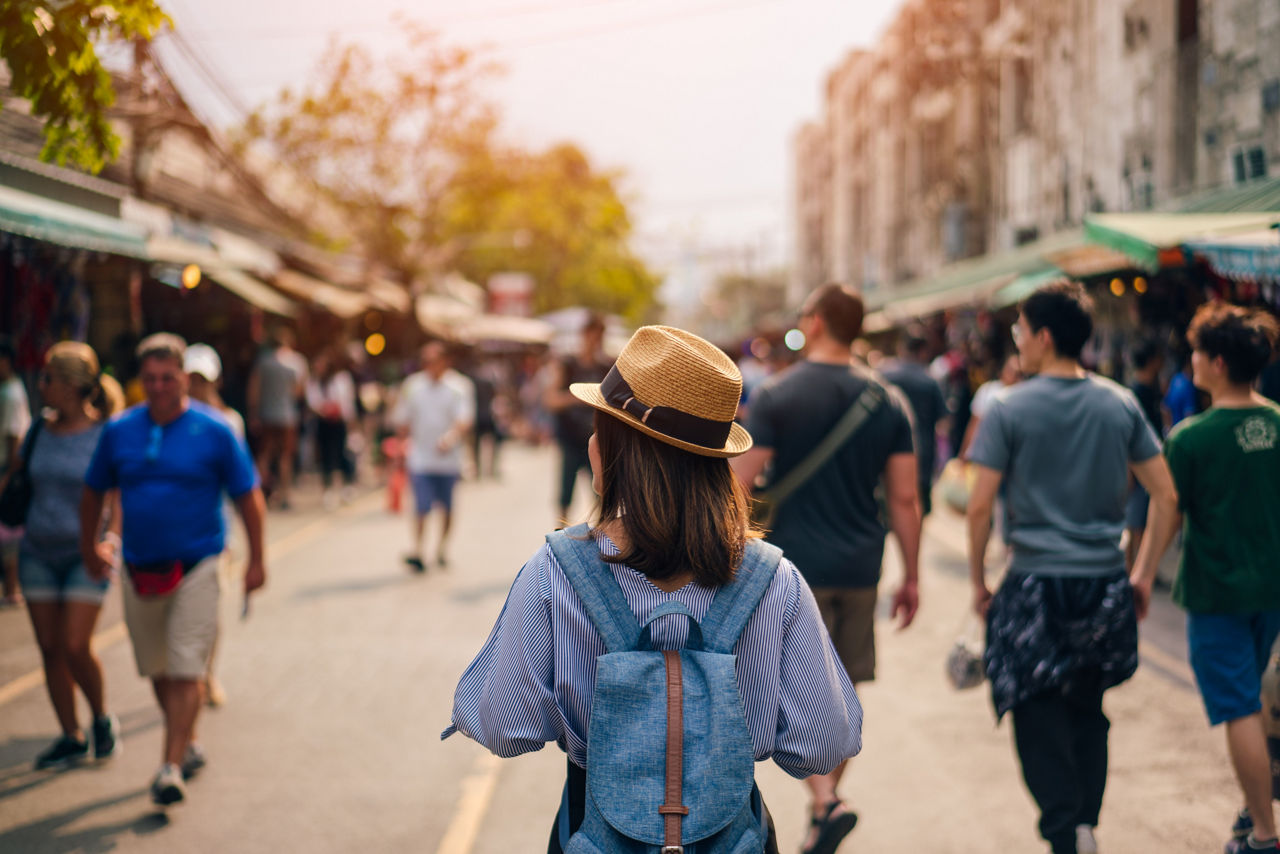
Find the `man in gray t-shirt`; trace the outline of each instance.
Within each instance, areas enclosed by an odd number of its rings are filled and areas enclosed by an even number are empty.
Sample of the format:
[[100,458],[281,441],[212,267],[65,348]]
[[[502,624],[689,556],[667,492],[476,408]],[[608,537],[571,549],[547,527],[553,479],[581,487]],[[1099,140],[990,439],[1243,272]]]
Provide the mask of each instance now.
[[293,465],[298,432],[299,402],[304,395],[308,372],[306,359],[293,348],[293,332],[286,327],[278,326],[272,330],[270,347],[262,352],[254,364],[249,378],[247,390],[248,427],[256,442],[257,464],[264,489],[281,509],[288,509],[293,479]]
[[[997,392],[968,453],[978,472],[968,505],[971,574],[975,610],[987,620],[987,648],[983,659],[997,715],[1013,714],[1015,745],[1026,783],[1041,812],[1039,830],[1057,854],[1097,849],[1093,836],[1106,784],[1109,722],[1102,709],[1103,692],[1133,675],[1137,665],[1137,615],[1121,546],[1130,469],[1152,495],[1152,525],[1177,513],[1174,487],[1154,434],[1132,392],[1082,369],[1078,356],[1092,332],[1092,301],[1078,283],[1060,281],[1040,288],[1023,303],[1013,336],[1027,381]],[[985,579],[985,561],[995,497],[1002,482],[1006,485],[1007,534],[1012,560],[999,590],[992,596]],[[1150,558],[1140,553],[1140,566]]]

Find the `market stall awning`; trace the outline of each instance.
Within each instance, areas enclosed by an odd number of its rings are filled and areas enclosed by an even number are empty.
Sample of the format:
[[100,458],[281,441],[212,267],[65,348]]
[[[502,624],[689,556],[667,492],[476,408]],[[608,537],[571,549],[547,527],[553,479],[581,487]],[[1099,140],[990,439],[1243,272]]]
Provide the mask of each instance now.
[[1160,269],[1162,253],[1180,253],[1182,244],[1198,239],[1218,237],[1266,228],[1280,221],[1280,211],[1199,212],[1176,212],[1105,213],[1088,215],[1085,220],[1085,233],[1089,240],[1123,253],[1133,259],[1135,264],[1149,270]]
[[480,314],[475,308],[465,303],[447,296],[436,294],[426,294],[417,297],[414,303],[415,316],[420,327],[429,334],[453,340],[460,340],[461,325]]
[[202,271],[207,277],[253,306],[270,313],[284,317],[292,317],[297,315],[297,305],[269,285],[250,275],[234,268],[216,263],[206,266],[202,264]]
[[882,310],[881,320],[890,326],[909,319],[970,304],[983,304],[999,290],[1024,274],[1044,269],[1051,254],[1080,247],[1084,244],[1084,234],[1077,229],[1052,235],[1012,249],[954,263],[933,274],[894,289],[882,298],[869,300],[871,307]]
[[0,186],[0,230],[67,247],[108,253],[137,258],[147,258],[145,231],[141,227],[107,215],[9,188]]
[[1280,281],[1280,235],[1274,227],[1208,240],[1193,240],[1186,243],[1186,249],[1206,261],[1215,272],[1227,278],[1257,281]]
[[335,285],[306,275],[291,269],[286,268],[278,271],[272,280],[276,286],[298,300],[311,303],[340,318],[347,319],[361,314],[369,307],[370,301],[365,294]]
[[1056,266],[1047,266],[1041,269],[1024,274],[1000,289],[992,296],[989,303],[992,308],[1002,308],[1019,303],[1043,285],[1067,275],[1066,271]]
[[458,339],[469,343],[496,342],[529,345],[548,345],[555,334],[555,328],[550,324],[539,319],[504,315],[482,314],[471,318],[460,324],[458,331]]
[[410,311],[411,305],[410,294],[405,287],[391,280],[380,277],[374,276],[368,278],[365,284],[365,291],[386,308],[406,315]]

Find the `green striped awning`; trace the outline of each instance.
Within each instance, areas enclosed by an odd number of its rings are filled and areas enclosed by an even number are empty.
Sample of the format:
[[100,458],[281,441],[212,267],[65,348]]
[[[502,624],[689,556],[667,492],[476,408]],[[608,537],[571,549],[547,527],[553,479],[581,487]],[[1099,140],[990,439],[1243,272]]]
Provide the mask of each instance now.
[[1280,211],[1238,211],[1201,213],[1183,212],[1107,213],[1088,215],[1085,220],[1084,232],[1088,239],[1128,255],[1137,265],[1150,270],[1159,269],[1161,251],[1177,250],[1185,243],[1201,238],[1221,236],[1266,228],[1280,221]]
[[148,257],[145,230],[140,226],[103,214],[6,187],[0,187],[0,230],[63,246],[144,259]]

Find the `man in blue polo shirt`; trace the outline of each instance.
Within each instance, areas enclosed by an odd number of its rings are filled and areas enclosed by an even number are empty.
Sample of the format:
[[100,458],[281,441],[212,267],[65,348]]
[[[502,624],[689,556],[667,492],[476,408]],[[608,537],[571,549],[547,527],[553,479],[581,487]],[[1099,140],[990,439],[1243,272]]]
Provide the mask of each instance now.
[[245,523],[250,553],[244,581],[246,595],[266,583],[263,550],[264,502],[248,451],[217,412],[188,398],[184,361],[185,341],[165,333],[148,337],[138,347],[141,377],[147,404],[130,409],[106,425],[86,475],[82,507],[82,555],[91,574],[104,578],[110,567],[94,550],[95,520],[99,520],[106,491],[120,490],[123,520],[122,545],[128,580],[123,586],[125,617],[140,674],[151,679],[166,722],[162,765],[151,786],[152,801],[165,806],[185,799],[184,781],[206,764],[203,753],[193,740],[200,703],[200,687],[216,637],[219,591],[217,570],[226,535],[221,502],[224,491],[232,497]]

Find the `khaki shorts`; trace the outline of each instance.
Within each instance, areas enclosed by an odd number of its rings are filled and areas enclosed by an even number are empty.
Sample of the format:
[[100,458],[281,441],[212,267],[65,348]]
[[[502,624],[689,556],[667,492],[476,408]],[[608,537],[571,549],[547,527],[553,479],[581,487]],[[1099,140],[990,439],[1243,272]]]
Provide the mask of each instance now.
[[877,587],[863,588],[821,588],[812,590],[821,615],[851,682],[855,684],[874,680],[875,661],[874,621],[877,598]]
[[126,578],[122,584],[125,620],[131,638],[139,674],[148,678],[164,677],[195,680],[204,678],[218,632],[218,613],[220,586],[218,569],[222,559],[220,554],[202,560],[187,574],[174,592],[167,596],[141,597],[134,591],[132,583]]

